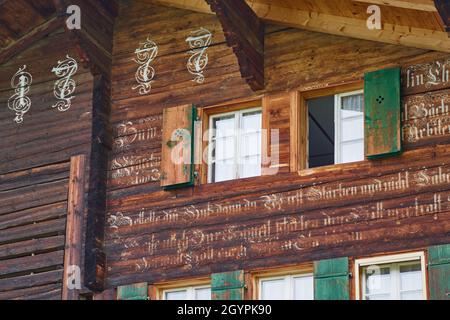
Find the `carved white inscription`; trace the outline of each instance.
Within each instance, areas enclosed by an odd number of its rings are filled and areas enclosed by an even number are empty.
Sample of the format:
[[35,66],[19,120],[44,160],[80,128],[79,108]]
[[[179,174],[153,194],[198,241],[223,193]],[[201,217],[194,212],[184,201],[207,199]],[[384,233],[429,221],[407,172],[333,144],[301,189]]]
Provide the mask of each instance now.
[[32,82],[32,75],[24,70],[28,67],[25,65],[17,71],[14,75],[11,80],[11,87],[16,91],[8,100],[7,104],[9,109],[15,112],[14,122],[18,124],[22,124],[24,115],[30,110],[31,106],[31,99],[27,95],[30,89]]
[[145,42],[141,43],[139,49],[138,47],[135,51],[136,58],[133,59],[139,66],[136,72],[135,77],[136,81],[138,84],[131,88],[134,90],[139,89],[139,94],[143,95],[147,94],[151,92],[151,85],[153,81],[155,74],[155,70],[151,64],[157,56],[158,52],[158,47],[155,42],[148,38]]
[[51,70],[59,79],[55,82],[54,89],[54,95],[59,101],[51,107],[56,108],[62,112],[67,111],[71,106],[71,102],[75,97],[73,94],[76,88],[76,83],[72,76],[75,75],[78,69],[78,65],[75,59],[72,58],[67,55],[65,60],[61,61],[58,61],[58,65]]
[[202,27],[201,28],[192,32],[190,36],[185,39],[191,49],[189,52],[190,56],[187,63],[187,68],[190,74],[192,74],[194,77],[193,81],[200,84],[205,81],[204,70],[208,63],[208,57],[207,50],[211,44],[212,40],[212,35],[210,31]]
[[[190,269],[213,261],[248,258],[249,251],[254,256],[262,256],[281,251],[297,252],[328,245],[336,245],[346,242],[357,242],[365,240],[367,231],[352,230],[342,235],[343,226],[355,226],[362,223],[374,223],[378,220],[387,219],[394,220],[396,225],[401,225],[413,218],[428,216],[435,221],[443,214],[450,210],[450,195],[448,191],[418,194],[406,204],[400,204],[395,200],[384,200],[382,196],[393,191],[402,192],[419,188],[427,189],[433,186],[450,184],[450,171],[448,166],[440,166],[435,168],[425,168],[415,171],[405,171],[359,183],[338,183],[326,186],[308,186],[295,190],[252,197],[234,201],[226,201],[210,202],[163,209],[144,208],[138,212],[126,212],[111,213],[108,220],[112,233],[113,243],[123,247],[121,258],[132,260],[134,256],[142,260],[142,248],[146,248],[147,255],[144,261],[136,261],[135,271],[146,271],[157,268],[183,267]],[[383,199],[369,203],[360,203],[349,208],[328,208],[319,214],[309,215],[309,207],[314,208],[318,203],[347,200],[357,197],[364,199],[370,196]],[[243,224],[228,223],[221,225],[198,227],[199,222],[205,222],[210,218],[223,217],[224,221],[234,216],[242,216],[246,214],[270,212],[270,217]],[[149,233],[148,237],[130,238],[121,238],[121,228],[142,226],[145,225]],[[221,243],[224,247],[218,247],[216,243]]]

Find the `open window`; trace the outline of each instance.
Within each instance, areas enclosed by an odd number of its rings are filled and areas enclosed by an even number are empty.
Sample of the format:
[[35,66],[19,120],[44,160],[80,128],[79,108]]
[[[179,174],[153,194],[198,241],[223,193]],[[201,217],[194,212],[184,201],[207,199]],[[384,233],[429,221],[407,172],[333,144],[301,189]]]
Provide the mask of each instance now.
[[360,161],[364,160],[364,99],[362,90],[359,90],[318,97],[306,100],[308,116],[308,167],[312,168],[341,163],[346,163]]

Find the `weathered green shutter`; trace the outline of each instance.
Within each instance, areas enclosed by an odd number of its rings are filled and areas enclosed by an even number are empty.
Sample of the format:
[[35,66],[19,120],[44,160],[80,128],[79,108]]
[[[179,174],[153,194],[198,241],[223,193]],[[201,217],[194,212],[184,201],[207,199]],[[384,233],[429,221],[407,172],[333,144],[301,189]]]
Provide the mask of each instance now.
[[211,290],[212,300],[244,300],[244,290],[245,286],[244,275],[244,270],[238,270],[238,271],[219,273],[212,274],[211,279]]
[[194,185],[194,126],[196,115],[196,108],[192,105],[183,105],[177,107],[164,109],[163,115],[162,138],[161,171],[161,186],[165,189],[179,188]]
[[365,74],[364,85],[365,109],[365,151],[368,159],[373,159],[385,157],[397,154],[401,151],[402,147],[401,140],[401,111],[400,88],[400,68],[391,68],[372,72]]
[[117,289],[117,300],[148,300],[148,285],[145,281],[144,283],[139,283],[130,285],[120,286]]
[[429,282],[430,300],[450,300],[450,244],[442,245],[430,247],[428,249],[428,274]]
[[342,258],[323,260],[314,262],[314,296],[316,300],[349,300],[349,269],[348,258]]

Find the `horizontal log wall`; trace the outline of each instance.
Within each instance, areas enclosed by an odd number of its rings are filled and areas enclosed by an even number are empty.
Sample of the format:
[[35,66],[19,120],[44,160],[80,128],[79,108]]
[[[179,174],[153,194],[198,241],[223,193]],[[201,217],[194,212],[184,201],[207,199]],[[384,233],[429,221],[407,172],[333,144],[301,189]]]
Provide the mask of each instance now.
[[61,299],[63,273],[68,184],[69,180],[69,162],[61,162],[53,164],[7,174],[0,175],[0,299]]
[[[123,6],[116,25],[112,77],[112,122],[114,126],[114,145],[109,164],[107,230],[108,287],[145,281],[152,283],[183,278],[206,276],[214,272],[286,265],[326,258],[415,249],[431,244],[449,242],[450,180],[448,109],[438,109],[442,99],[448,104],[448,85],[410,87],[406,77],[414,70],[419,70],[424,62],[446,60],[444,54],[275,26],[267,26],[265,40],[265,65],[266,91],[253,93],[240,75],[237,61],[231,49],[227,47],[218,20],[213,16],[136,2]],[[403,125],[405,152],[400,157],[342,165],[290,173],[290,90],[309,91],[362,80],[365,72],[398,65],[403,66]],[[266,124],[271,129],[280,129],[279,171],[276,175],[205,185],[173,191],[163,191],[160,186],[162,109],[192,103],[198,107],[211,106],[231,101],[259,99],[263,96],[265,102]],[[212,45],[204,50],[208,57],[203,83],[195,82],[186,65],[191,53],[185,38],[201,27],[210,31],[213,37]],[[158,45],[158,54],[151,64],[155,71],[150,93],[143,95],[133,89],[137,67],[134,52],[147,38]]]
[[[89,155],[92,137],[92,113],[93,79],[89,69],[85,69],[81,63],[74,43],[62,29],[35,43],[0,67],[0,151],[0,252],[0,299],[61,299],[63,273],[69,167],[70,156],[81,154]],[[51,70],[68,55],[78,61],[78,71],[72,78],[77,83],[70,109],[64,112],[52,107],[58,101],[54,93],[55,81],[59,79]],[[24,116],[24,123],[18,124],[13,121],[15,113],[7,108],[7,101],[14,93],[10,83],[12,76],[24,65],[28,66],[26,70],[32,75],[33,79],[28,96],[31,101],[31,108]],[[86,174],[90,168],[85,166]]]

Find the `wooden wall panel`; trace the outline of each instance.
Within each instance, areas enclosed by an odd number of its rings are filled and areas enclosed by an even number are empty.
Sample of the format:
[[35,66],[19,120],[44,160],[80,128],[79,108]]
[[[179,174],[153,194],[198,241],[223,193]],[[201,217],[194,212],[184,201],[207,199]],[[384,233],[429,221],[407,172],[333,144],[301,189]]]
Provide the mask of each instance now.
[[0,216],[0,299],[61,299],[67,204],[67,199],[69,176],[69,162],[66,161],[41,167],[32,168],[7,174],[0,174],[0,201],[1,205]]
[[[447,242],[450,223],[450,173],[448,131],[435,130],[436,134],[413,135],[439,119],[442,125],[447,122],[448,112],[446,107],[439,109],[443,98],[446,106],[448,87],[442,86],[412,91],[408,89],[405,76],[407,68],[417,68],[432,61],[447,61],[445,54],[286,28],[269,26],[266,32],[265,73],[267,89],[253,94],[240,76],[237,61],[230,48],[226,47],[216,17],[142,3],[123,5],[116,25],[112,75],[112,115],[114,143],[109,163],[106,251],[108,262],[107,287],[143,282],[155,282],[208,275],[216,272],[278,266],[343,256],[353,256],[399,250],[417,249],[430,244]],[[293,90],[307,91],[362,81],[365,72],[399,65],[403,72],[403,130],[406,153],[394,158],[333,166],[290,173],[290,109]],[[159,184],[160,170],[162,115],[164,109],[185,104],[203,107],[243,100],[262,99],[267,110],[265,123],[268,128],[280,129],[280,169],[278,174],[235,181],[200,185],[182,190],[163,191]],[[185,67],[189,54],[185,39],[192,31],[202,27],[213,33],[213,45],[206,50],[209,60],[204,72],[205,83],[195,83]],[[151,92],[143,96],[133,89],[137,64],[133,61],[135,48],[148,37],[158,45],[159,53],[152,63],[155,73]],[[427,111],[418,110],[423,102]]]
[[[77,52],[73,49],[73,45],[64,33],[56,32],[44,40],[37,43],[1,67],[0,86],[0,125],[0,148],[3,152],[0,156],[0,173],[11,172],[66,160],[73,155],[89,152],[91,136],[92,112],[92,94],[93,86],[91,74],[79,64],[78,70],[73,78],[76,82],[75,97],[72,102],[72,106],[67,112],[61,112],[51,106],[57,102],[53,92],[54,83],[58,78],[50,71],[58,64],[58,60],[64,60],[67,54],[73,58],[78,59]],[[14,112],[8,109],[6,105],[9,98],[14,92],[10,84],[11,78],[22,65],[27,65],[27,70],[34,78],[28,95],[32,102],[30,111],[25,114],[23,123],[19,125],[13,122]]]

